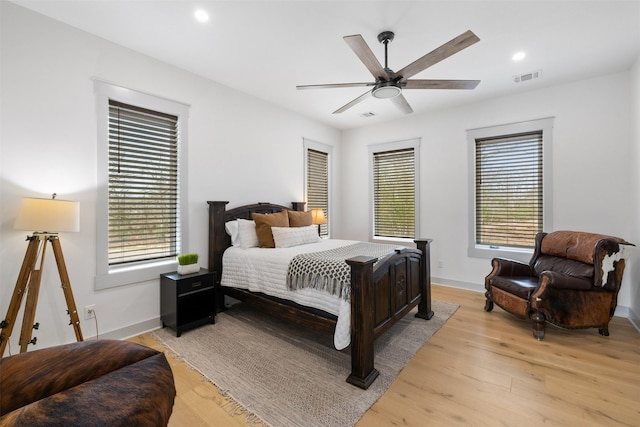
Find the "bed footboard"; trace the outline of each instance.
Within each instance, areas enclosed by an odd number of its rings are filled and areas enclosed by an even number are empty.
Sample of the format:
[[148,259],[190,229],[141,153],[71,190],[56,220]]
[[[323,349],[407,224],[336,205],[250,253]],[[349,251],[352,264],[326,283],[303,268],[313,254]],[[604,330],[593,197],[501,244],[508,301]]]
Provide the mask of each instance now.
[[363,389],[368,388],[379,374],[374,365],[374,340],[396,323],[418,304],[417,318],[430,319],[434,314],[431,308],[430,279],[430,239],[415,240],[418,249],[397,249],[396,253],[383,259],[374,267],[377,258],[367,257],[356,257],[346,260],[351,269],[351,360],[352,370],[346,381]]

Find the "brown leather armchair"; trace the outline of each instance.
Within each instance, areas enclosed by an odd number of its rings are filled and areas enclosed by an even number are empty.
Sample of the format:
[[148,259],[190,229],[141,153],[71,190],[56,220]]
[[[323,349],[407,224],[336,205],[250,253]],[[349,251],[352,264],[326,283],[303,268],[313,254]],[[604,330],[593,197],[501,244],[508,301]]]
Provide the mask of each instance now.
[[486,298],[485,311],[490,312],[495,304],[512,314],[533,320],[533,337],[543,341],[545,334],[545,322],[565,328],[598,328],[601,335],[608,336],[608,324],[614,313],[625,266],[624,252],[627,245],[632,245],[620,238],[592,233],[571,231],[557,231],[550,233],[539,233],[536,237],[534,254],[528,264],[519,261],[497,258],[492,259],[493,271],[485,278]]

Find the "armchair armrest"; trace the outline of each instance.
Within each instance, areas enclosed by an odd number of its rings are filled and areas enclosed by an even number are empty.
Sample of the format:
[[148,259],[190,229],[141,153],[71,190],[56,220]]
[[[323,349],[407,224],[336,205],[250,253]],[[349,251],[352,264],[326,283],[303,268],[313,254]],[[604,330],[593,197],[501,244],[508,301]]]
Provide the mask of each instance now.
[[526,263],[516,260],[501,258],[493,258],[492,261],[493,271],[488,275],[492,277],[496,275],[509,277],[520,276],[536,276],[533,267]]
[[566,289],[587,291],[593,288],[593,283],[589,280],[582,278],[576,277],[553,271],[545,271],[540,274],[541,283],[549,287],[557,289]]
[[490,280],[496,276],[511,277],[519,276],[520,277],[535,277],[535,272],[532,266],[520,261],[502,258],[492,258],[492,271],[485,278],[485,287],[487,290],[491,290]]

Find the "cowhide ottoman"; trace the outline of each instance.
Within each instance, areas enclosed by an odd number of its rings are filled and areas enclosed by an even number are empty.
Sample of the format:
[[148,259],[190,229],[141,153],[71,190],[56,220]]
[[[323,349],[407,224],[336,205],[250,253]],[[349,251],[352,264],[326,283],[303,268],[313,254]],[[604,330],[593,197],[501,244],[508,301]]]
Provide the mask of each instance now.
[[126,341],[101,340],[82,342],[48,348],[6,357],[0,360],[0,426],[166,426],[171,415],[176,393],[172,371],[163,353],[147,347]]

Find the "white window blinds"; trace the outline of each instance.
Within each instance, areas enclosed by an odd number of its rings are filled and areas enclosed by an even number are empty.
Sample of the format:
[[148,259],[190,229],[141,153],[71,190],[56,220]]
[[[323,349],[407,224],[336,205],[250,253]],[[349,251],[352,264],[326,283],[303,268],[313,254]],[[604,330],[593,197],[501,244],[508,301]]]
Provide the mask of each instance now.
[[415,238],[415,195],[416,191],[415,184],[415,157],[413,148],[395,150],[373,153],[373,159],[374,235],[381,237]]
[[109,152],[108,255],[109,265],[115,265],[177,256],[179,236],[178,169],[178,117],[109,100]]
[[320,236],[328,236],[329,212],[328,157],[328,153],[312,149],[307,149],[307,209],[319,208],[323,209],[327,224],[320,225]]
[[541,131],[527,133],[480,139],[476,139],[476,243],[496,247],[506,246],[517,247],[535,247],[535,235],[543,229],[543,140]]

